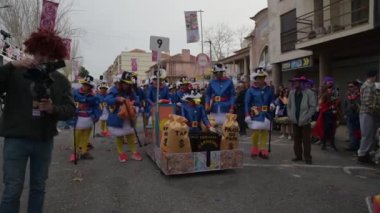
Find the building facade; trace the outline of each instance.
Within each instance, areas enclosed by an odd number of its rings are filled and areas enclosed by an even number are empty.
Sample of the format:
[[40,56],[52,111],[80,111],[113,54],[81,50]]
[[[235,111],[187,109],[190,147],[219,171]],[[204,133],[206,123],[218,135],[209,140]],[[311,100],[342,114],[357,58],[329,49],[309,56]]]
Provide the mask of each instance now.
[[[174,83],[178,81],[181,77],[186,76],[194,82],[198,82],[198,84],[202,86],[204,82],[206,83],[203,79],[203,72],[207,73],[210,67],[207,67],[203,70],[197,66],[196,61],[196,57],[192,55],[188,49],[182,49],[182,53],[171,56],[161,57],[164,59],[160,63],[160,67],[166,70],[167,74],[167,79],[170,83]],[[157,63],[149,68],[146,72],[148,76],[152,76],[155,69],[157,69]]]
[[[269,60],[272,65],[272,80],[276,90],[281,85],[288,86],[288,80],[293,76],[303,74],[313,79],[317,78],[315,67],[313,65],[313,55],[312,51],[296,49],[297,35],[296,13],[297,13],[297,0],[268,0],[269,44],[268,53],[269,51]],[[304,2],[309,0],[299,1],[298,2]]]
[[366,71],[370,69],[374,69],[379,70],[380,64],[380,32],[379,28],[380,22],[380,2],[377,0],[307,0],[307,1],[297,1],[297,41],[296,48],[300,49],[313,51],[317,58],[319,70],[319,80],[321,81],[324,76],[329,75],[337,79],[337,86],[343,91],[345,90],[346,82],[357,79],[364,80]]
[[142,81],[146,79],[147,79],[147,77],[145,71],[149,69],[155,62],[152,61],[152,56],[151,52],[147,52],[143,50],[138,49],[134,49],[134,50],[126,52],[125,51],[121,52],[121,54],[116,57],[112,65],[109,66],[107,70],[103,73],[103,77],[107,82],[112,83],[112,82],[116,75],[120,74],[123,71],[132,71],[137,73],[138,75],[138,79]]

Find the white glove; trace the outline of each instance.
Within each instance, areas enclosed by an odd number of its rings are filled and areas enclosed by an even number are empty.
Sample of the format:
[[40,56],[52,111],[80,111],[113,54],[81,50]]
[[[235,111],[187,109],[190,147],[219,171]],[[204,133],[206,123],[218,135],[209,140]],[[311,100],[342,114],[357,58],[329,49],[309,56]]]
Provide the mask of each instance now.
[[179,101],[176,105],[180,107],[182,105]]
[[245,118],[245,122],[248,123],[250,123],[252,120],[250,116],[246,116]]
[[217,133],[217,131],[214,127],[210,127],[209,130],[210,132]]

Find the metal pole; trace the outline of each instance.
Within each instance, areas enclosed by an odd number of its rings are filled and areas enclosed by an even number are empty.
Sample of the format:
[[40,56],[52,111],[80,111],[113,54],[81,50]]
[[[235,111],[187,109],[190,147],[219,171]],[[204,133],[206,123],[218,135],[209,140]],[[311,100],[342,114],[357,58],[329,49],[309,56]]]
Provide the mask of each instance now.
[[200,17],[201,29],[201,41],[202,53],[204,53],[204,49],[203,34],[203,26],[202,13],[205,11],[200,10],[198,11],[196,11],[200,13]]

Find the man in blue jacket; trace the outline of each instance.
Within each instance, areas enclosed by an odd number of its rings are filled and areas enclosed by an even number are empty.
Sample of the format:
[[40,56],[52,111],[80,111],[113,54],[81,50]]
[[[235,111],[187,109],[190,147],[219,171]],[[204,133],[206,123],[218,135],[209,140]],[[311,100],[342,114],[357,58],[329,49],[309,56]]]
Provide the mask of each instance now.
[[98,99],[92,90],[95,86],[94,80],[92,76],[88,75],[83,79],[79,80],[83,87],[75,90],[73,94],[77,109],[76,110],[75,127],[76,145],[75,149],[79,156],[75,156],[73,153],[70,157],[70,161],[74,162],[77,159],[93,159],[93,156],[88,152],[89,144],[90,136],[92,131],[92,127],[98,120],[101,114],[101,112]]
[[[118,156],[120,162],[126,162],[128,158],[127,154],[124,152],[123,147],[124,141],[126,141],[132,154],[132,159],[139,161],[141,161],[142,157],[138,150],[135,142],[136,138],[134,131],[134,125],[136,118],[136,112],[135,107],[138,107],[139,105],[138,99],[133,89],[133,83],[132,76],[127,72],[123,72],[121,78],[115,86],[111,88],[105,100],[107,104],[107,108],[109,112],[108,120],[107,124],[111,135],[116,137],[116,144]],[[127,107],[127,117],[121,116],[122,107]]]
[[274,109],[273,101],[274,99],[274,94],[272,88],[265,83],[265,79],[267,75],[263,68],[257,68],[255,72],[251,74],[251,80],[254,81],[253,85],[249,88],[245,95],[245,110],[246,116],[245,120],[247,123],[249,128],[253,130],[252,137],[252,141],[251,156],[254,157],[259,156],[265,159],[269,157],[268,143],[269,139],[269,133],[271,127],[270,123],[271,117],[271,113]]
[[208,87],[206,91],[206,99],[205,97],[206,110],[212,116],[216,119],[216,123],[219,125],[223,125],[227,113],[234,113],[234,107],[236,96],[234,85],[231,79],[230,79],[224,75],[225,71],[225,67],[221,64],[215,64],[213,72],[215,76],[215,79],[211,80]]

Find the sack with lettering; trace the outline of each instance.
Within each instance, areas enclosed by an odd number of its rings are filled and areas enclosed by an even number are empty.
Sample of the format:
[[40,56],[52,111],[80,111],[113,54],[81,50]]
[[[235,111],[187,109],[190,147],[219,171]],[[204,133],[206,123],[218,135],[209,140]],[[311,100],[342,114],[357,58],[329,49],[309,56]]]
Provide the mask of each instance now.
[[230,113],[226,115],[226,120],[222,127],[222,135],[221,146],[221,150],[229,150],[236,149],[239,147],[239,143],[238,139],[239,135],[239,126],[237,120],[237,115],[235,114],[230,114]]
[[163,132],[160,143],[160,147],[163,152],[172,153],[182,153],[191,152],[191,147],[190,140],[188,136],[189,132],[189,128],[187,124],[187,119],[181,116],[176,115],[172,114],[169,114],[169,118],[167,122],[163,125]]

